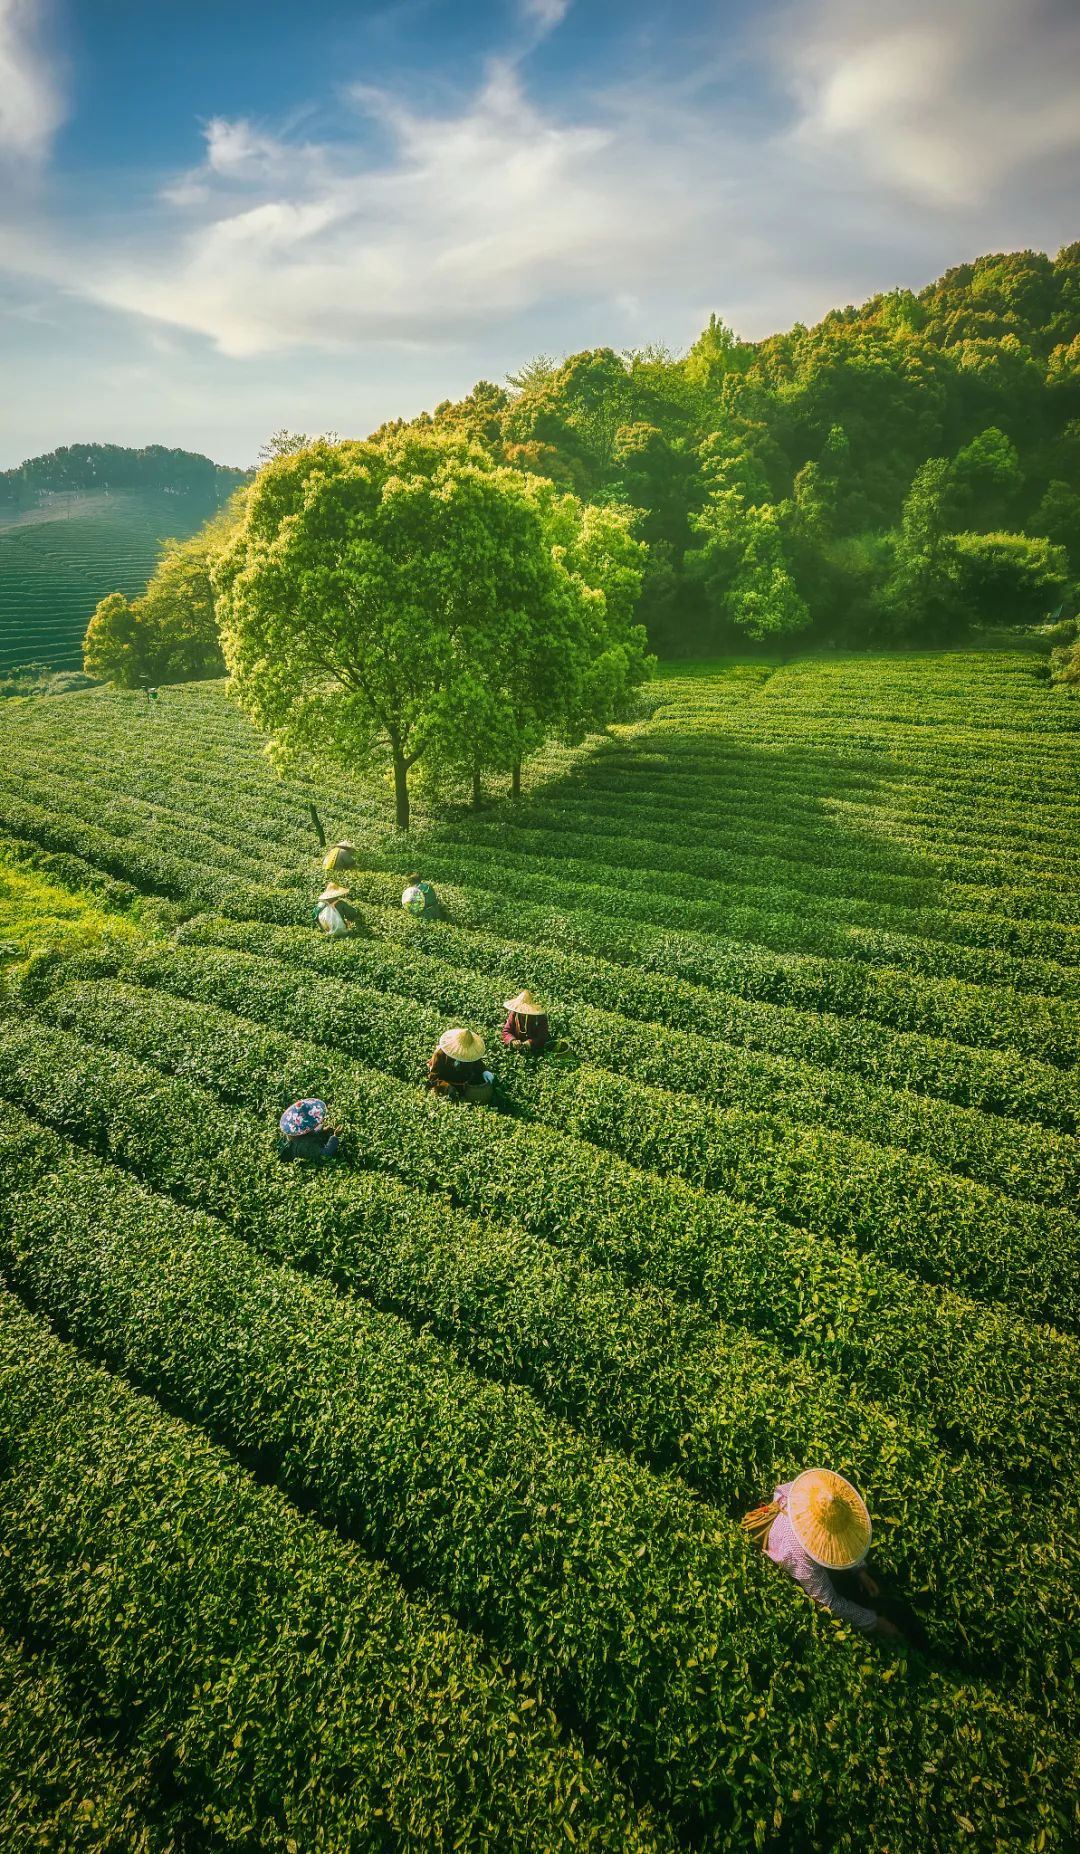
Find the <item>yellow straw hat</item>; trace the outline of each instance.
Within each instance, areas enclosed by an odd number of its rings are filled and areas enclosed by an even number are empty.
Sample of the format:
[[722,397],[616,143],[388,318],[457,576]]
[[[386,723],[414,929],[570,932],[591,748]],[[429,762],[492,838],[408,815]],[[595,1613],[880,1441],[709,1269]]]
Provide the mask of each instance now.
[[534,997],[530,990],[524,988],[517,996],[509,1000],[504,1001],[504,1008],[509,1011],[523,1015],[544,1015],[544,1007]]
[[476,1033],[466,1028],[452,1028],[443,1033],[439,1040],[439,1049],[454,1059],[469,1062],[482,1058],[486,1053],[486,1047],[482,1038]]
[[329,884],[318,898],[319,903],[331,903],[348,897],[349,893],[348,889],[335,884]]
[[848,1570],[861,1563],[869,1547],[872,1527],[868,1509],[855,1488],[840,1474],[830,1470],[816,1469],[801,1473],[792,1484],[787,1500],[787,1516],[798,1541],[815,1562],[829,1570]]

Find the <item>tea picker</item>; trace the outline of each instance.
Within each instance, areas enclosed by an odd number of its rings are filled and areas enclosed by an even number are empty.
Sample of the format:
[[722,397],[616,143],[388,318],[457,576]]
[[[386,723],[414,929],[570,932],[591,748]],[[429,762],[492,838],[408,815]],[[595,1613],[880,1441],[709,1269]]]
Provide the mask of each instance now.
[[335,1158],[339,1150],[339,1137],[327,1121],[326,1103],[315,1097],[307,1097],[294,1103],[282,1114],[279,1125],[278,1157],[284,1161],[300,1160],[319,1163]]
[[[910,1637],[917,1647],[925,1644],[920,1622],[908,1606],[894,1598],[882,1598],[880,1587],[864,1566],[872,1531],[870,1514],[860,1494],[844,1476],[828,1469],[812,1469],[775,1488],[771,1501],[747,1514],[741,1522],[744,1532],[759,1544],[766,1557],[790,1575],[814,1601],[854,1629],[899,1643]],[[903,1621],[903,1630],[881,1612],[886,1606]],[[878,1602],[876,1609],[858,1600],[862,1596]]]
[[330,937],[341,937],[355,932],[360,919],[359,912],[349,899],[349,889],[331,882],[319,896],[312,913],[315,923]]
[[456,1027],[446,1031],[441,1035],[428,1064],[426,1086],[445,1098],[477,1105],[491,1105],[495,1099],[494,1073],[485,1066],[486,1047],[482,1037],[468,1028]]
[[508,1014],[502,1029],[502,1041],[508,1047],[533,1055],[540,1055],[551,1044],[551,1034],[547,1015],[543,1007],[527,987],[503,1004]]
[[344,872],[354,867],[356,860],[356,846],[349,840],[341,840],[330,847],[322,861],[322,867],[327,873]]
[[446,916],[446,910],[441,906],[433,886],[414,873],[409,875],[401,899],[402,908],[413,918],[431,920]]

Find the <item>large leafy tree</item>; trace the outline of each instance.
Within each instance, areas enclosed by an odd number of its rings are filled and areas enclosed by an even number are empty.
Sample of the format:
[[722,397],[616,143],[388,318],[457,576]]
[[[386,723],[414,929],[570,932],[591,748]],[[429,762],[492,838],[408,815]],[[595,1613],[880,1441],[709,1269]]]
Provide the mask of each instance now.
[[621,605],[575,573],[555,532],[555,518],[544,498],[554,487],[500,465],[468,438],[429,427],[387,432],[378,442],[315,445],[262,471],[250,495],[245,520],[216,574],[225,656],[240,703],[269,734],[278,759],[341,757],[354,766],[388,758],[393,770],[396,825],[409,828],[411,771],[419,764],[468,771],[476,783],[485,768],[513,766],[538,738],[589,708],[593,661],[622,624]]

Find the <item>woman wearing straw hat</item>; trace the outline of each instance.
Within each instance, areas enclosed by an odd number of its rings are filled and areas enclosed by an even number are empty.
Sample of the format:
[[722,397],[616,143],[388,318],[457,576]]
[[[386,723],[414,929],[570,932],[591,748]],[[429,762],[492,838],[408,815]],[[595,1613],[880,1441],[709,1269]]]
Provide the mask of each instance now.
[[354,866],[356,858],[356,846],[349,840],[340,840],[330,847],[323,859],[322,866],[328,874],[347,871]]
[[873,1530],[868,1510],[857,1490],[841,1475],[828,1469],[812,1469],[775,1488],[772,1503],[744,1517],[743,1528],[760,1543],[767,1557],[784,1569],[818,1603],[853,1627],[886,1639],[903,1640],[901,1631],[880,1612],[857,1601],[856,1595],[878,1598],[880,1589],[863,1566]]
[[540,1054],[549,1043],[551,1035],[547,1016],[543,1007],[528,989],[523,989],[513,998],[503,1003],[508,1015],[502,1029],[502,1041],[508,1047],[533,1054]]
[[338,1135],[328,1123],[326,1104],[318,1098],[308,1097],[293,1103],[282,1115],[279,1124],[278,1156],[284,1161],[301,1160],[319,1162],[332,1159],[337,1155],[339,1147]]
[[443,1032],[429,1062],[426,1085],[447,1098],[479,1104],[488,1104],[492,1101],[494,1076],[485,1066],[486,1047],[482,1038],[470,1029],[458,1027]]
[[332,936],[337,937],[354,932],[360,918],[357,910],[349,901],[349,889],[331,882],[320,895],[313,911],[313,918],[323,931]]

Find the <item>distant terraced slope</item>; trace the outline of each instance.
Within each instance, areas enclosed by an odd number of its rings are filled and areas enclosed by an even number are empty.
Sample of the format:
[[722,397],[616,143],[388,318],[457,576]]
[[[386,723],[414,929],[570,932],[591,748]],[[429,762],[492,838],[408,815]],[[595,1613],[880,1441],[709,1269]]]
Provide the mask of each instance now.
[[160,544],[165,537],[185,538],[196,531],[220,504],[213,496],[156,489],[126,489],[111,491],[67,492],[44,496],[38,506],[18,511],[0,506],[0,671],[25,662],[43,662],[57,669],[82,668],[82,637],[98,600],[115,589],[133,598],[142,592],[153,568]]

